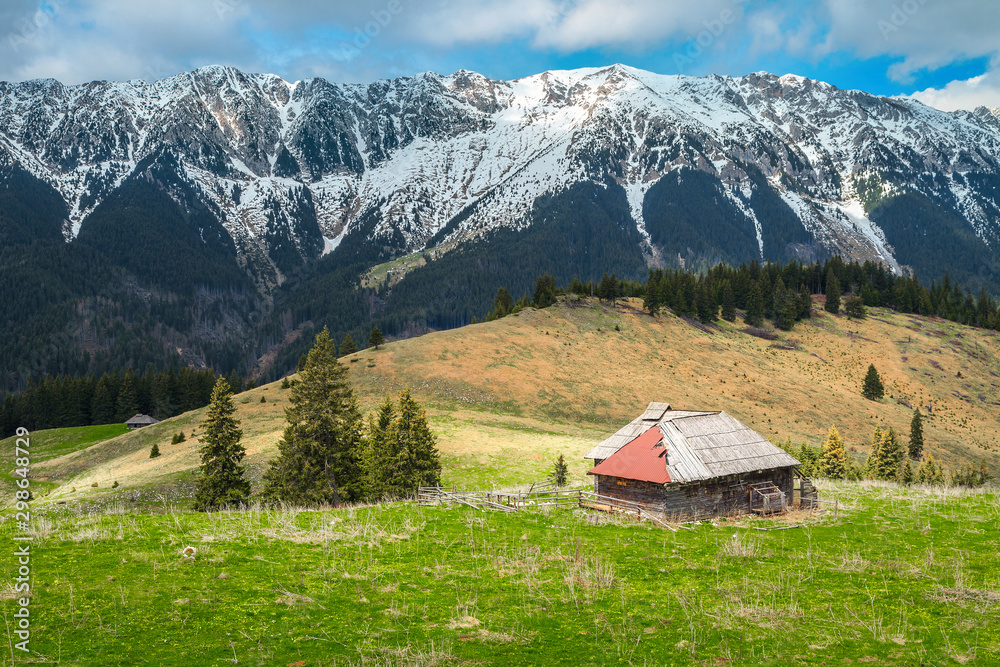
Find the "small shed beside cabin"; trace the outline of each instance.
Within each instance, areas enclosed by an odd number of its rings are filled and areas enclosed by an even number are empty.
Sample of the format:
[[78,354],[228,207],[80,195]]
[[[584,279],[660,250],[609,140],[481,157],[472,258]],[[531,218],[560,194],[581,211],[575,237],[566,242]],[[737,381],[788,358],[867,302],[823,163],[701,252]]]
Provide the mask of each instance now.
[[588,472],[595,477],[595,494],[640,504],[675,520],[691,520],[756,511],[766,513],[783,510],[791,503],[797,477],[803,492],[812,486],[797,472],[798,460],[725,412],[672,410],[668,403],[650,403],[643,414],[592,449],[585,457],[594,460],[595,466]]

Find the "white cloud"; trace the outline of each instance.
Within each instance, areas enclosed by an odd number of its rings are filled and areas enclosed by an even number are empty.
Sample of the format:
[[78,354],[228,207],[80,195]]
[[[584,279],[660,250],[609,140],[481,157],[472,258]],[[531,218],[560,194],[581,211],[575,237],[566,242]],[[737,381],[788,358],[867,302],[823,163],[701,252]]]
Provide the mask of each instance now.
[[935,108],[950,111],[961,109],[972,110],[979,106],[1000,107],[1000,72],[993,68],[990,72],[967,80],[954,81],[941,88],[929,88],[916,92],[909,96]]
[[901,61],[890,67],[888,75],[896,81],[907,82],[915,72],[925,69],[934,70],[957,60],[991,56],[999,51],[996,35],[1000,19],[1000,3],[977,0],[826,0],[827,25],[826,36],[817,49],[818,56],[840,51],[848,51],[865,58],[887,55],[901,57]]
[[[739,3],[732,0],[706,0],[694,6],[686,1],[628,0],[612,3],[601,0],[584,0],[565,13],[561,20],[540,26],[535,36],[535,45],[542,47],[552,47],[566,52],[597,47],[614,47],[645,46],[667,39],[689,39],[704,30],[726,31],[742,13]],[[721,22],[719,16],[724,11],[728,12],[726,23]]]
[[[652,52],[660,48],[665,58],[707,30],[713,33],[711,53],[698,63],[701,70],[720,64],[744,68],[760,55],[774,53],[817,62],[833,54],[872,58],[887,55],[898,59],[887,75],[904,83],[920,70],[932,70],[962,59],[997,56],[1000,48],[995,36],[1000,22],[1000,4],[978,0],[818,0],[805,5],[791,0],[617,0],[296,0],[171,0],[167,2],[137,2],[133,0],[46,0],[41,11],[36,0],[4,0],[0,5],[0,81],[52,76],[70,84],[97,79],[153,78],[216,63],[234,65],[249,71],[271,71],[291,79],[318,76],[358,82],[460,60],[464,50],[484,45],[525,44],[528,51],[570,53],[596,49]],[[976,79],[916,94],[939,104],[967,104],[966,99],[993,99],[993,75]],[[378,34],[360,51],[345,59],[341,46],[372,25]],[[715,34],[724,15],[723,32]]]

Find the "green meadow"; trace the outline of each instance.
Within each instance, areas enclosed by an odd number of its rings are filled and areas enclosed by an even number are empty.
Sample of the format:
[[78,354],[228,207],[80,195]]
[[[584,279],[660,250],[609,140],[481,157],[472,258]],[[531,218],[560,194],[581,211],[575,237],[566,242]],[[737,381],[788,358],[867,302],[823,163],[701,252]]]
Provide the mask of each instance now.
[[[464,507],[421,507],[409,502],[321,511],[274,510],[197,514],[181,509],[156,514],[140,513],[120,504],[101,514],[80,514],[65,508],[51,508],[33,521],[31,654],[3,647],[0,664],[119,665],[849,665],[1000,664],[1000,506],[996,490],[904,488],[882,483],[820,483],[823,498],[840,500],[839,512],[792,513],[775,520],[744,518],[694,524],[671,530],[574,508],[523,510],[515,514],[487,513]],[[1,592],[8,628],[16,596],[9,586]],[[9,520],[0,529],[10,545],[15,523]],[[15,564],[5,558],[3,579],[12,580]]]

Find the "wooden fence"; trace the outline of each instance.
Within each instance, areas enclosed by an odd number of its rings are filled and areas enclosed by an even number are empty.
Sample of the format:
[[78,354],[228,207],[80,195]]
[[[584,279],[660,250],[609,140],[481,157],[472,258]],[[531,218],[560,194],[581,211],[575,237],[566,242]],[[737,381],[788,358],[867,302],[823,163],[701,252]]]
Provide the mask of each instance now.
[[[517,512],[520,508],[535,508],[547,506],[572,506],[631,516],[639,520],[647,520],[659,526],[673,530],[686,527],[670,521],[664,513],[648,505],[578,489],[569,490],[560,488],[547,480],[530,486],[527,491],[481,491],[473,492],[459,491],[452,487],[420,487],[417,494],[418,504],[423,506],[446,505],[465,505],[481,511]],[[839,502],[819,500],[809,488],[800,503],[803,508],[818,509],[821,504],[832,504],[835,516],[839,509]],[[766,493],[771,489],[760,489]],[[782,493],[781,505],[785,500]]]

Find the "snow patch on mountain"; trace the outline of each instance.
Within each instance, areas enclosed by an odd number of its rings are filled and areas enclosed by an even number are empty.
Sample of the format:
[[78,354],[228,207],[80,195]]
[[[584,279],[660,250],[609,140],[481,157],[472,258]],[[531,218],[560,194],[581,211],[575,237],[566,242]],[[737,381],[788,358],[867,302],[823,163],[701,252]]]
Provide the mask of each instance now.
[[[528,224],[534,200],[583,180],[620,183],[646,249],[656,258],[642,213],[646,194],[659,177],[685,166],[718,176],[726,195],[754,224],[760,256],[768,220],[751,208],[751,173],[758,170],[823,248],[857,259],[874,259],[901,270],[883,231],[868,218],[853,186],[862,175],[878,175],[886,197],[909,189],[952,204],[984,241],[1000,238],[1000,208],[990,187],[961,175],[1000,173],[1000,124],[996,109],[947,113],[908,99],[879,97],[796,76],[755,73],[742,77],[661,75],[616,64],[610,67],[551,71],[511,81],[495,81],[464,69],[445,77],[431,73],[368,84],[338,84],[315,78],[291,83],[271,74],[248,74],[229,67],[207,67],[154,82],[98,82],[70,87],[51,80],[0,84],[0,146],[28,171],[53,186],[68,201],[67,240],[76,237],[89,214],[150,156],[166,152],[175,156],[206,206],[217,210],[245,261],[270,276],[262,281],[273,285],[283,278],[272,257],[275,238],[291,239],[305,260],[331,252],[363,219],[376,221],[372,236],[400,235],[409,251],[421,248],[462,211],[469,213],[445,240],[459,241],[505,225],[516,229]],[[313,212],[323,241],[310,242],[302,211]]]

